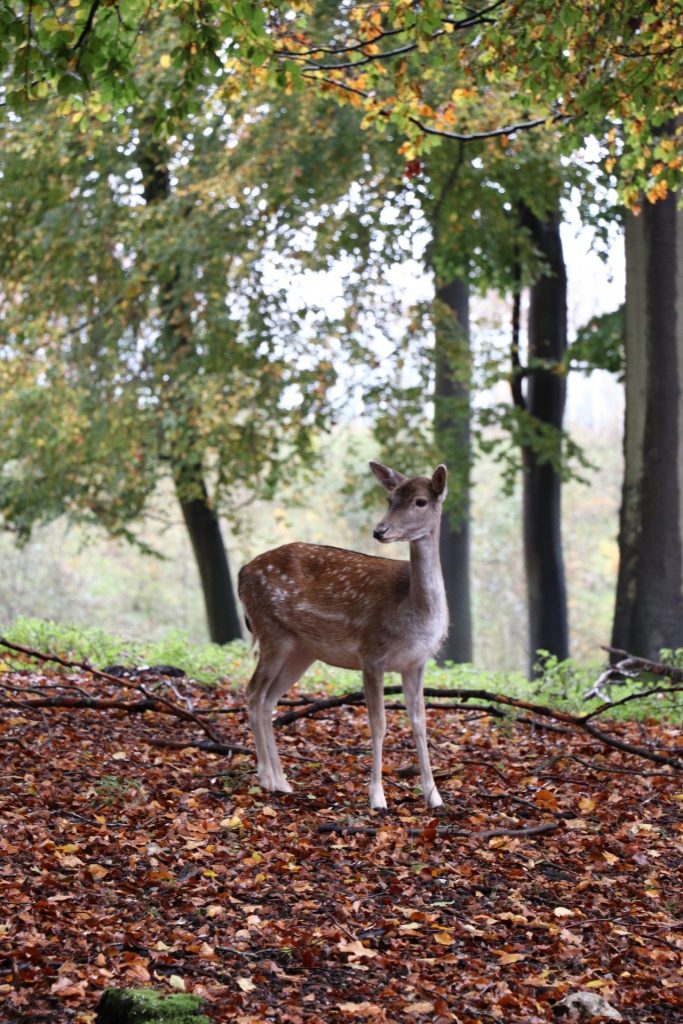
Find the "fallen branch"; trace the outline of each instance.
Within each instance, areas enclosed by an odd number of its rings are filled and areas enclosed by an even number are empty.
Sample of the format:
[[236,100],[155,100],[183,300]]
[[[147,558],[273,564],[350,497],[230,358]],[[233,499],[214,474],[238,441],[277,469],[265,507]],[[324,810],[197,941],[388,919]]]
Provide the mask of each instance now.
[[[460,837],[470,839],[485,839],[497,837],[526,837],[544,834],[557,830],[560,825],[556,822],[546,822],[541,824],[520,829],[504,828],[496,828],[478,831],[470,831],[452,828],[448,826],[438,827],[432,832],[429,826],[425,828],[408,828],[406,831],[409,836],[442,837]],[[370,835],[376,835],[382,831],[386,831],[386,827],[360,826],[343,825],[334,823],[323,823],[317,827],[317,833],[322,834],[333,834],[353,835],[357,834]]]
[[[151,692],[149,685],[97,669],[85,662],[73,661],[12,643],[0,636],[0,646],[41,662],[58,664],[65,668],[85,672],[118,688],[137,692],[143,699],[126,701],[110,697],[93,698],[71,682],[64,682],[63,689],[69,693],[46,696],[40,688],[5,683],[0,685],[6,696],[0,696],[0,706],[28,709],[56,707],[102,710],[120,710],[131,714],[153,711],[192,723],[204,733],[210,743],[201,746],[195,741],[178,741],[178,748],[193,746],[219,753],[253,753],[247,748],[226,743],[205,719],[204,715],[181,705],[158,691]],[[606,703],[582,717],[547,706],[482,689],[451,689],[426,687],[425,696],[451,702],[429,706],[502,716],[499,706],[526,713],[510,716],[523,724],[565,733],[580,731],[607,747],[678,770],[683,770],[683,759],[623,740],[597,727],[592,721],[605,711],[643,695],[633,695],[614,704]],[[289,702],[290,709],[277,717],[273,724],[279,727],[338,707],[363,705],[363,691],[354,691],[339,696],[317,699],[303,698]],[[608,648],[611,652],[625,655],[629,668],[635,663],[642,671],[670,678],[673,683],[683,682],[683,670],[645,659],[635,658],[622,651]],[[384,695],[401,694],[401,686],[386,686]],[[673,686],[662,692],[683,692],[683,686]],[[237,713],[244,708],[221,709],[221,713]],[[32,693],[32,697],[20,697],[19,693]],[[649,689],[645,694],[650,695],[661,691]],[[470,701],[486,702],[474,704]]]
[[144,742],[154,747],[181,750],[187,748],[195,748],[206,752],[224,755],[237,754],[247,755],[251,757],[255,756],[254,750],[241,745],[200,740],[174,740],[163,738],[142,737]]
[[[528,715],[511,717],[526,724],[571,732],[576,730],[584,732],[605,746],[679,770],[683,770],[683,760],[620,739],[596,727],[591,721],[598,712],[594,711],[582,716],[559,710],[546,705],[542,705],[481,689],[468,689],[458,688],[450,689],[425,687],[424,696],[467,702],[471,700],[484,701],[497,705],[525,711]],[[274,726],[282,726],[304,718],[314,716],[322,711],[344,706],[357,706],[364,703],[363,691],[353,691],[344,695],[312,701],[278,716],[274,721]],[[401,693],[401,686],[386,686],[384,690],[385,695]],[[546,721],[535,721],[533,716],[543,719],[550,719],[563,724],[550,726]],[[613,705],[605,704],[599,709],[599,714],[609,710]],[[443,708],[453,708],[453,704],[444,704]],[[461,702],[457,709],[464,709]],[[483,705],[475,705],[479,710]],[[490,711],[495,715],[496,709]]]
[[646,672],[653,675],[669,678],[674,683],[683,683],[683,669],[661,662],[659,662],[635,656],[624,650],[606,645],[602,645],[602,649],[608,653],[618,655],[627,662],[629,668],[637,668],[642,672]]
[[[425,697],[436,697],[445,699],[466,701],[480,700],[528,711],[536,715],[545,716],[572,724],[576,721],[575,716],[552,708],[480,689],[452,688],[454,689],[425,687],[423,692]],[[340,696],[311,701],[302,706],[278,716],[274,721],[274,726],[282,726],[303,718],[312,716],[321,711],[343,706],[351,706],[363,704],[365,700],[363,691],[353,691]],[[400,694],[403,689],[399,686],[388,686],[384,688],[384,695]],[[453,705],[444,705],[445,708]],[[478,705],[479,710],[484,709]]]
[[[140,708],[138,701],[132,706],[132,711],[151,710],[190,722],[199,728],[212,742],[222,744],[222,739],[206,721],[196,712],[189,710],[163,694],[150,692],[143,682],[135,682],[98,669],[86,662],[72,661],[53,654],[48,654],[11,642],[0,636],[0,646],[43,663],[54,663],[68,669],[85,672],[94,677],[108,682],[117,688],[136,692],[142,695],[144,703],[149,703],[150,707]],[[11,701],[11,706],[25,708],[40,707],[39,701],[50,701],[45,707],[62,707],[79,706],[67,703],[73,698],[63,696]],[[81,691],[80,700],[88,702],[92,699]],[[85,707],[89,706],[96,710],[108,709],[86,704],[80,705]],[[73,684],[65,684],[71,691],[75,688]],[[11,689],[11,685],[5,684],[5,691]],[[123,706],[122,710],[129,711],[131,708]]]

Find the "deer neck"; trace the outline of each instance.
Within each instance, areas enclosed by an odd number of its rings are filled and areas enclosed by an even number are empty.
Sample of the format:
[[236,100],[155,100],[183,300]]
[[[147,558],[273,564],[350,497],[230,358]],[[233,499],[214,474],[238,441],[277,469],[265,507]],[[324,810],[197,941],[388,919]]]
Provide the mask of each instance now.
[[445,607],[446,601],[439,547],[439,532],[438,527],[434,534],[410,542],[411,590],[411,600],[418,611],[429,614],[439,614]]

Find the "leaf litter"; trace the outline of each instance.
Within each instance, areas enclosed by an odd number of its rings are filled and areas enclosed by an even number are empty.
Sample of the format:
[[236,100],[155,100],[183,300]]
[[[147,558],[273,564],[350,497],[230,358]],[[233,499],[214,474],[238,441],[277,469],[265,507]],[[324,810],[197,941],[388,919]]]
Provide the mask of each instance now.
[[[412,738],[404,713],[390,710],[385,762],[389,814],[367,810],[370,750],[364,709],[346,705],[280,729],[278,740],[294,794],[265,794],[255,785],[254,760],[241,752],[228,757],[192,747],[192,722],[172,721],[156,713],[4,707],[0,727],[4,774],[0,813],[0,1020],[25,1024],[94,1024],[96,1003],[105,987],[153,987],[161,992],[187,991],[205,998],[207,1015],[216,1022],[306,1024],[352,1021],[478,1024],[496,1022],[553,1022],[570,993],[592,990],[637,1024],[679,1021],[683,995],[683,777],[597,744],[584,735],[560,735],[484,715],[429,712],[432,759],[447,806],[437,814],[427,811],[407,769],[413,762]],[[252,746],[239,695],[222,685],[210,690],[187,682],[186,693],[204,714],[218,706],[228,713],[230,742]],[[671,724],[614,723],[622,738],[683,752],[683,734]],[[75,672],[69,678],[80,690],[101,698],[104,683]],[[22,687],[50,687],[52,673],[20,673]]]

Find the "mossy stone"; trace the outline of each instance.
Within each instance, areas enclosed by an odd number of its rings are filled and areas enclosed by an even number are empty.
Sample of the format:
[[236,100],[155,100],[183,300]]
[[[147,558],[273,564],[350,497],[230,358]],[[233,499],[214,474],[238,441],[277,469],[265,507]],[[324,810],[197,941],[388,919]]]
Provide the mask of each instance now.
[[164,996],[150,989],[106,989],[100,998],[97,1008],[96,1024],[211,1024],[209,1019],[198,1012],[204,1003],[199,997],[187,994],[177,994]]

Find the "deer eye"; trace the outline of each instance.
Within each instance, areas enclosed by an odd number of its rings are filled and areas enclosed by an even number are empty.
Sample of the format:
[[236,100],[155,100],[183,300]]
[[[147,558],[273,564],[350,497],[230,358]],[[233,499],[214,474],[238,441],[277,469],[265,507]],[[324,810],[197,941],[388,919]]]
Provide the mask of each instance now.
[[426,499],[421,498],[416,500],[415,504],[419,507],[425,507],[428,503]]

